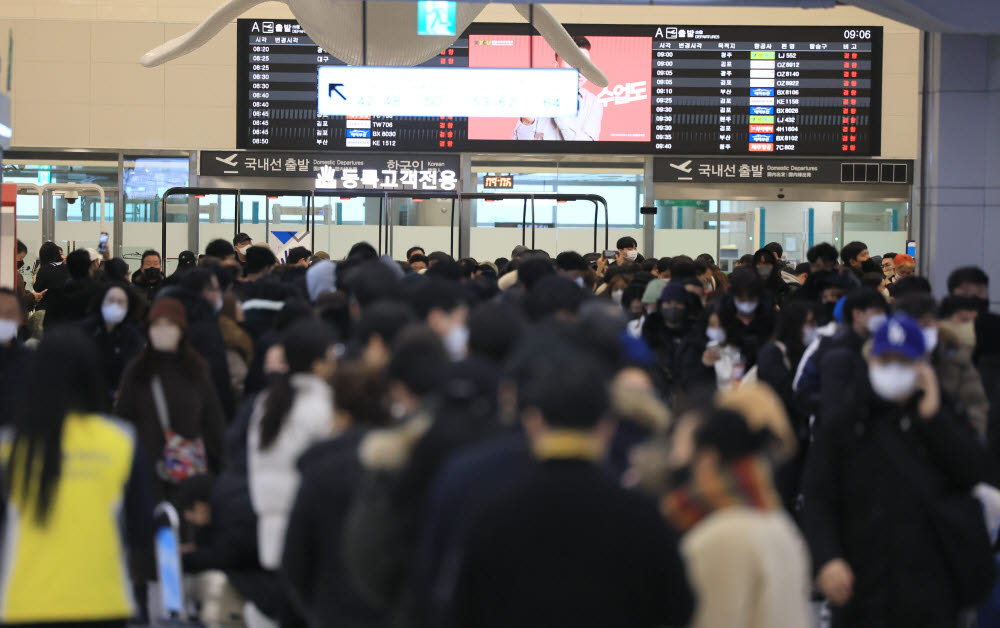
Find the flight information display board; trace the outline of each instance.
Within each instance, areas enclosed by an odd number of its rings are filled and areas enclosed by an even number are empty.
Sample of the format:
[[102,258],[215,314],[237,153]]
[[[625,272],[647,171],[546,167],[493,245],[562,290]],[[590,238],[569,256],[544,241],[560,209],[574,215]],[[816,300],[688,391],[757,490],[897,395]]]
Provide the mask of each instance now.
[[[785,156],[871,156],[880,154],[882,28],[869,26],[811,27],[665,25],[566,25],[578,43],[609,78],[609,86],[600,89],[581,77],[575,118],[500,118],[356,117],[320,116],[317,111],[318,67],[343,64],[317,46],[294,20],[242,19],[238,24],[238,96],[237,147],[246,149],[313,150],[592,153]],[[525,24],[494,24],[475,23],[449,48],[423,65],[431,67],[519,68],[566,67],[550,47]],[[543,143],[528,148],[524,142]]]

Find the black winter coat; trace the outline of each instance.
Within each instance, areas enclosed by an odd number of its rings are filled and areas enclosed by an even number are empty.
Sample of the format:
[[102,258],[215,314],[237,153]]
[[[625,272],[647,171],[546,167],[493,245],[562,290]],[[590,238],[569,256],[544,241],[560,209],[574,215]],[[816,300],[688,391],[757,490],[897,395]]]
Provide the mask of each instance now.
[[199,294],[192,294],[183,290],[171,292],[170,296],[181,301],[185,308],[188,319],[187,337],[190,343],[207,362],[211,373],[211,378],[222,406],[227,424],[235,416],[235,399],[231,383],[225,346],[218,322],[218,318],[206,300]]
[[798,450],[793,458],[777,468],[775,472],[775,484],[786,508],[793,515],[797,515],[797,503],[806,456],[810,442],[809,417],[798,412],[794,404],[793,382],[796,365],[788,361],[787,350],[775,340],[762,347],[758,355],[758,380],[769,384],[782,401],[798,441]]
[[632,628],[686,625],[692,614],[694,602],[676,540],[652,504],[618,486],[616,480],[594,464],[583,460],[562,459],[539,462],[524,481],[484,510],[471,528],[454,600],[458,626],[482,628],[550,628],[554,626]]
[[347,626],[354,628],[389,626],[385,616],[369,606],[356,590],[343,565],[342,542],[344,526],[357,486],[361,480],[363,471],[357,450],[366,430],[362,428],[351,428],[337,437],[313,446],[303,454],[299,466],[303,479],[287,527],[281,575],[299,614],[307,619],[310,627]]
[[891,435],[901,440],[932,475],[937,475],[950,492],[967,492],[986,475],[988,463],[985,451],[944,405],[941,414],[929,421],[918,419],[914,401],[906,407],[890,405],[876,398],[869,388],[860,407],[854,405],[854,412],[839,413],[821,426],[810,451],[805,474],[803,524],[817,572],[832,559],[842,558],[850,565],[855,577],[852,597],[844,607],[834,609],[834,627],[869,628],[901,627],[912,628],[954,628],[959,608],[926,506],[913,486],[913,480],[896,468],[872,433],[876,421],[885,423]]
[[106,326],[101,314],[96,314],[82,321],[81,326],[83,333],[92,339],[97,347],[105,384],[111,399],[118,389],[123,371],[130,361],[141,351],[145,344],[145,339],[137,325],[129,320],[124,321],[109,331]]
[[70,278],[68,269],[64,262],[57,265],[44,265],[40,267],[35,277],[32,289],[35,292],[41,293],[48,290],[37,305],[36,309],[41,310],[46,310],[50,302],[50,297],[61,291]]
[[693,335],[689,324],[677,329],[672,329],[666,326],[660,313],[656,312],[646,317],[641,335],[656,357],[652,370],[653,379],[662,395],[671,403],[679,393],[699,384],[714,386],[714,370],[703,366],[701,359],[705,344]]
[[97,306],[97,300],[103,288],[101,284],[88,277],[68,281],[60,290],[53,290],[46,294],[47,307],[44,325],[46,329],[51,329],[61,324],[78,324],[88,317]]

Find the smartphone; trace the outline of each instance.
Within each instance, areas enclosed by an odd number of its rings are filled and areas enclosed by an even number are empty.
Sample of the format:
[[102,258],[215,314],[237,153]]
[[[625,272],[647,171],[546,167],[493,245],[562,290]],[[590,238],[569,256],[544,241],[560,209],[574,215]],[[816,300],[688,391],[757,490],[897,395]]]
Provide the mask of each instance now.
[[609,260],[613,260],[617,258],[617,254],[618,254],[617,250],[605,250],[603,253],[603,257]]
[[97,249],[98,253],[103,254],[107,251],[107,244],[109,237],[108,232],[101,232],[99,236],[99,241]]

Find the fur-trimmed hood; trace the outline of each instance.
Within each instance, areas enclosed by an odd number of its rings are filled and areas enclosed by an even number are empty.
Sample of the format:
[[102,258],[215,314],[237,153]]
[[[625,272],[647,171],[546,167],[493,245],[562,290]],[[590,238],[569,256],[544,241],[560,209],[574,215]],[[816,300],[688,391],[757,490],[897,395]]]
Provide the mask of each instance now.
[[359,448],[359,456],[365,470],[387,472],[400,470],[409,461],[415,446],[431,426],[432,418],[424,412],[419,412],[403,423],[394,427],[375,430],[368,433],[362,441]]

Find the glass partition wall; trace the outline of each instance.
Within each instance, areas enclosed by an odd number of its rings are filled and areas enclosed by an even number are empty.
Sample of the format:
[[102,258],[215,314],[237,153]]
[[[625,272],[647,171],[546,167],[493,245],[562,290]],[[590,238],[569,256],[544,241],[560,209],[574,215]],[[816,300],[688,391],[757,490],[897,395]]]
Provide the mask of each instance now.
[[[523,194],[588,194],[603,196],[608,204],[609,244],[613,249],[618,239],[624,236],[634,237],[641,249],[643,241],[643,217],[639,211],[644,203],[643,174],[641,166],[614,164],[603,166],[595,164],[541,165],[536,169],[484,162],[473,166],[477,192],[502,194],[506,191]],[[479,200],[471,202],[471,254],[478,259],[509,258],[514,247],[522,243],[522,224],[527,223],[523,232],[525,246],[545,250],[553,256],[563,251],[571,250],[583,253],[594,252],[595,205],[589,201],[568,201],[507,199],[495,201]],[[506,189],[487,188],[487,177],[495,174],[507,174],[513,176],[513,186]],[[599,226],[598,247],[604,247],[604,216],[602,207],[596,219]]]
[[741,256],[753,253],[769,242],[778,242],[782,247],[785,260],[790,266],[804,262],[809,248],[821,242],[829,242],[839,249],[847,242],[858,240],[867,244],[872,255],[903,251],[909,236],[909,201],[873,201],[857,202],[753,200],[673,200],[657,199],[655,203],[658,210],[655,220],[655,253],[657,257],[711,253],[723,271],[731,271]]

